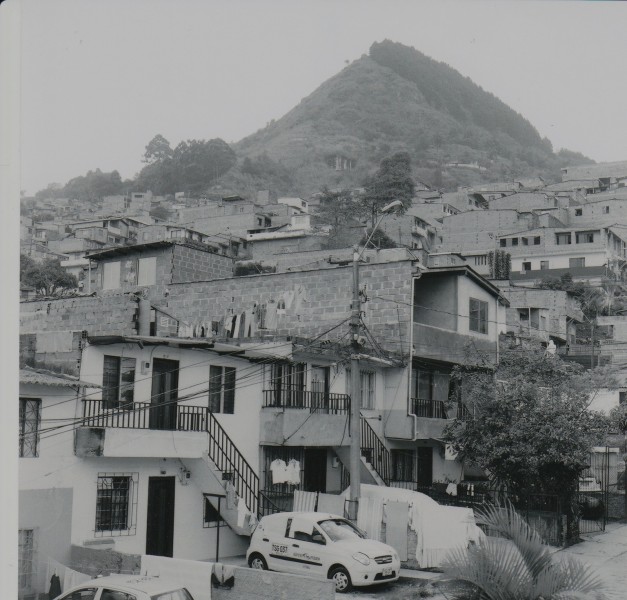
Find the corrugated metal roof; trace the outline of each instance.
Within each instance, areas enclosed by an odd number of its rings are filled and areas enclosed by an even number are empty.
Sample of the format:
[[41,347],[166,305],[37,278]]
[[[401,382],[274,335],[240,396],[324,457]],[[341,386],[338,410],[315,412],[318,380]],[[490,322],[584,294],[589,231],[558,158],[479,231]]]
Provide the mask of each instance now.
[[79,380],[78,378],[67,374],[58,373],[43,369],[38,369],[26,366],[20,369],[19,376],[19,382],[22,384],[31,384],[52,386],[61,387],[68,387],[85,386],[97,388],[103,387],[98,384],[91,383]]

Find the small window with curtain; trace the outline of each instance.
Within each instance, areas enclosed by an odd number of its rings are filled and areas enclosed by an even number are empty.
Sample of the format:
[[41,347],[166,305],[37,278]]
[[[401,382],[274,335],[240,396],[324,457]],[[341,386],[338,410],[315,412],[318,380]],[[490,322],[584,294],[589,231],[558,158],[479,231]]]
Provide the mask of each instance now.
[[209,410],[214,413],[234,414],[236,374],[236,369],[231,367],[222,367],[211,365],[209,375],[210,379],[209,384]]
[[134,390],[136,362],[135,358],[122,357],[105,355],[103,366],[103,388],[102,393],[103,407],[106,409],[114,409],[121,408],[129,410],[133,408]]
[[488,334],[488,303],[474,298],[469,298],[469,329],[472,331],[483,334]]

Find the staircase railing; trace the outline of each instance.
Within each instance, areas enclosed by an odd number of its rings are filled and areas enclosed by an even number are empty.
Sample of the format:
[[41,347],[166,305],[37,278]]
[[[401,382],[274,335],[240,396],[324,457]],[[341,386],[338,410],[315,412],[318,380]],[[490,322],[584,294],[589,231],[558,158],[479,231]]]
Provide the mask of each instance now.
[[360,418],[361,424],[361,441],[360,443],[361,453],[372,466],[386,485],[388,485],[391,477],[391,461],[390,452],[363,415]]
[[254,511],[260,516],[281,510],[270,499],[260,492],[259,477],[244,457],[213,414],[209,411],[208,416],[207,430],[209,435],[209,457],[219,471],[228,474],[225,479],[230,479],[239,497],[243,498],[249,510]]

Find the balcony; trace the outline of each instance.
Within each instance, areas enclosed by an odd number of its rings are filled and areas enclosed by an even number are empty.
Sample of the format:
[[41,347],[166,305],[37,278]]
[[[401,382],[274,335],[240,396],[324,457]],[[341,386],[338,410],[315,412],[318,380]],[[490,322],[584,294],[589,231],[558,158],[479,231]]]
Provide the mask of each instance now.
[[345,394],[339,394],[315,391],[308,391],[296,389],[284,388],[276,390],[263,390],[264,395],[263,408],[277,408],[306,410],[312,413],[316,412],[334,414],[346,414],[350,413],[350,396]]
[[260,416],[260,444],[295,446],[338,446],[340,441],[344,438],[346,446],[349,441],[347,430],[350,411],[350,396],[343,394],[335,394],[323,392],[288,389],[264,390],[263,407]]
[[456,325],[453,317],[451,317],[450,329],[414,322],[414,355],[418,357],[441,361],[447,363],[473,363],[480,364],[485,360],[497,362],[497,346],[496,339],[491,339],[492,336],[481,336],[462,334],[453,329]]
[[155,405],[148,403],[132,403],[129,410],[123,407],[113,409],[105,408],[102,400],[84,400],[82,426],[77,430],[76,441],[76,455],[83,457],[97,456],[114,457],[159,457],[202,458],[207,446],[208,427],[211,414],[206,407],[174,404],[166,406]]
[[412,413],[418,417],[442,419],[447,419],[448,418],[446,407],[444,401],[422,399],[420,398],[411,398]]
[[389,413],[386,426],[386,437],[409,440],[426,439],[440,439],[446,426],[454,419],[467,420],[473,416],[471,412],[464,404],[458,404],[456,408],[449,406],[444,401],[416,398],[410,398],[410,406],[411,414],[398,410],[394,410]]

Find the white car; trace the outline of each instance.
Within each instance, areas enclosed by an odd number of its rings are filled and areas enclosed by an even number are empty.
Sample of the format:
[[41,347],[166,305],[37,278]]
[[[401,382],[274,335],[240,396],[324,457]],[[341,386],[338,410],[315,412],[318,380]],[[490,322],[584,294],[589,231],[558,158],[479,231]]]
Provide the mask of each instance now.
[[336,592],[347,592],[354,586],[364,586],[396,580],[400,577],[400,560],[396,550],[381,542],[366,538],[365,534],[349,521],[337,515],[313,512],[285,512],[266,516],[261,519],[252,536],[247,558],[249,566],[256,569],[267,569],[301,575],[319,576],[334,580]]
[[193,600],[192,596],[185,588],[161,578],[152,576],[126,575],[112,575],[105,577],[99,577],[76,586],[58,596],[53,600]]

